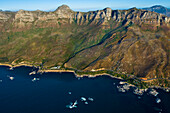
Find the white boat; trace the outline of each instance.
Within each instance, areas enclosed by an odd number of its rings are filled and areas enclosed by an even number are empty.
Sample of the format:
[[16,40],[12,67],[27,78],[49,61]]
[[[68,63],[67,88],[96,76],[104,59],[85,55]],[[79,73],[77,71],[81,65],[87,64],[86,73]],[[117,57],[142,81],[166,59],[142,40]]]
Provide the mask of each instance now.
[[33,82],[41,79],[39,78],[33,78],[32,80]]
[[88,104],[88,102],[85,102],[85,104]]
[[10,80],[14,80],[14,77],[10,76],[7,75],[7,76]]
[[12,77],[9,77],[10,80],[14,80],[14,77],[10,76]]
[[3,81],[1,80],[0,80],[1,83]]
[[125,84],[125,82],[121,81],[120,80],[119,84]]
[[69,92],[67,93],[71,95],[71,92]]
[[81,100],[82,101],[86,101],[86,98],[85,97],[81,97],[80,101]]
[[157,98],[156,101],[156,103],[160,103],[161,101],[161,99]]
[[66,105],[66,107],[72,109],[72,108],[76,108],[77,106],[76,105],[78,104],[77,99],[74,103],[70,103],[70,105]]
[[88,100],[93,101],[94,101],[94,99],[89,97]]
[[169,92],[169,89],[166,89],[166,92]]
[[36,73],[36,71],[32,71],[34,72],[30,72],[29,75],[37,74]]
[[9,70],[13,70],[13,67],[10,67]]

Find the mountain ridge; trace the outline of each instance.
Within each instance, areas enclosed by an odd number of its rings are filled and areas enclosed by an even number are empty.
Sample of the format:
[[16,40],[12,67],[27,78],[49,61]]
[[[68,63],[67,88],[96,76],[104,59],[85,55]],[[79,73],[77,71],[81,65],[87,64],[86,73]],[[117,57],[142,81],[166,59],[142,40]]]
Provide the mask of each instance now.
[[[74,21],[75,21],[80,25],[84,24],[93,23],[98,24],[96,23],[101,23],[105,24],[111,18],[112,18],[117,21],[119,21],[123,20],[129,22],[129,21],[133,22],[137,22],[138,20],[138,24],[142,24],[140,23],[144,22],[148,24],[157,24],[168,23],[169,25],[170,19],[170,18],[160,14],[148,11],[141,10],[139,9],[133,8],[126,10],[113,10],[110,8],[105,8],[102,10],[93,11],[85,12],[77,12],[73,11],[66,5],[62,5],[54,11],[52,12],[45,12],[38,10],[34,11],[30,11],[20,10],[17,12],[16,13],[12,12],[1,12],[0,14],[0,18],[2,22],[7,22],[11,17],[13,21],[10,22],[13,24],[14,29],[18,28],[22,28],[35,26],[43,26],[38,23],[42,24],[43,21],[46,21],[47,26],[46,25],[42,25],[48,27],[55,25],[56,26],[60,24],[58,23],[66,23],[70,24]],[[61,18],[64,18],[68,20],[62,21],[65,20]],[[62,19],[63,20],[60,20],[60,18]],[[16,16],[11,16],[14,15]]]
[[167,8],[161,5],[154,5],[154,6],[146,8],[142,8],[143,10],[147,10],[152,11],[163,14],[169,17],[170,17],[170,8]]

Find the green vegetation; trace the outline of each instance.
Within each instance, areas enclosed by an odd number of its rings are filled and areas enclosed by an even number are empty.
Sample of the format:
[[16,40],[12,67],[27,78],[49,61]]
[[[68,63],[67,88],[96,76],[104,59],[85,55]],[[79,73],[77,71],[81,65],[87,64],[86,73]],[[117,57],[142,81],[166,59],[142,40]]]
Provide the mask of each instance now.
[[0,57],[0,62],[8,62],[9,61],[7,57]]

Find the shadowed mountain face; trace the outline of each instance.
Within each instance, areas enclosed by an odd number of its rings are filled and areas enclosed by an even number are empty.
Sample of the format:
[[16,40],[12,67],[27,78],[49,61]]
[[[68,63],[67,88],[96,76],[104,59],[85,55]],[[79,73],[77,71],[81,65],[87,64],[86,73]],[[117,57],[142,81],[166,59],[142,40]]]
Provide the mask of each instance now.
[[143,10],[153,11],[159,13],[163,14],[169,17],[170,17],[170,9],[167,8],[163,6],[159,5],[154,5],[156,6],[153,6],[149,8],[143,8]]
[[118,72],[133,74],[140,77],[157,78],[163,77],[164,78],[168,78],[170,74],[169,56],[170,44],[170,18],[166,16],[153,12],[134,8],[127,10],[114,10],[107,8],[101,10],[86,12],[73,12],[67,5],[61,6],[53,12],[33,11],[27,11],[21,10],[15,13],[13,12],[0,12],[0,62],[16,64],[23,62],[38,65],[43,63],[45,69],[46,68],[59,65],[63,67],[81,70],[104,69],[114,70]]

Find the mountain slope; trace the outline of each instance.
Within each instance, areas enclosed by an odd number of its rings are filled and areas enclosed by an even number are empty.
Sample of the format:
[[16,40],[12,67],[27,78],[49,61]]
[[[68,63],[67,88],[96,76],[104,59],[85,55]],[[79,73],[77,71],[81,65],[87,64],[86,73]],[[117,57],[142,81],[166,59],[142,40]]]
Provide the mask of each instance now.
[[156,5],[148,8],[143,8],[143,10],[153,11],[159,13],[163,14],[169,17],[170,17],[170,9],[167,8],[163,6],[160,5]]
[[43,65],[43,68],[49,69],[51,67],[56,66],[60,66],[63,68],[69,68],[78,70],[89,71],[93,69],[97,70],[98,69],[114,70],[115,71],[129,74],[133,74],[138,77],[157,78],[165,78],[169,79],[170,72],[169,57],[170,44],[169,40],[170,34],[170,18],[157,13],[134,8],[127,10],[114,10],[107,8],[101,10],[86,12],[73,12],[67,5],[63,5],[53,12],[31,11],[27,11],[21,10],[15,13],[13,12],[0,12],[0,23],[1,27],[0,40],[0,63],[8,63],[17,64],[23,62],[29,63],[35,65]]

